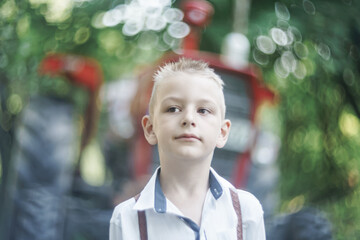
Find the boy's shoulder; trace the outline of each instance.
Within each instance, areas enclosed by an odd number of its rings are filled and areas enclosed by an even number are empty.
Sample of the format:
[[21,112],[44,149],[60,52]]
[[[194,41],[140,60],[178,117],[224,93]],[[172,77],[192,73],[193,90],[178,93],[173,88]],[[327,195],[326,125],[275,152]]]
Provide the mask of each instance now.
[[244,218],[244,221],[259,222],[263,218],[263,214],[264,214],[262,206],[258,199],[251,193],[243,190],[237,189],[236,190],[237,194],[239,198],[241,209],[242,214]]
[[240,203],[245,205],[246,206],[256,206],[261,207],[261,204],[257,198],[251,193],[247,191],[239,189],[236,189],[236,191],[239,197]]
[[240,202],[241,208],[245,211],[251,210],[254,211],[261,213],[263,212],[261,204],[257,198],[251,193],[247,191],[239,189],[237,189],[228,181],[222,177],[218,175],[217,174],[217,179],[220,181],[222,186],[230,190],[230,189],[236,192]]
[[122,202],[116,206],[114,210],[112,215],[111,222],[117,222],[121,220],[120,217],[122,215],[129,215],[133,214],[134,211],[133,210],[135,203],[135,199],[133,198],[131,198],[127,200],[123,202]]
[[130,198],[118,204],[115,208],[115,209],[119,210],[123,210],[132,209],[133,205],[134,207],[135,201],[135,197],[131,197],[133,198]]

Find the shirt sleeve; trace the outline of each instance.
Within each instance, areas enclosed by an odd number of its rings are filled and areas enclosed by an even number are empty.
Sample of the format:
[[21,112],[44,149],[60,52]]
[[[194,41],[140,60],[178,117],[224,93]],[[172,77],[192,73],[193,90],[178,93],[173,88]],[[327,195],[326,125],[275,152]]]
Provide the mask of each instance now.
[[252,222],[252,228],[249,233],[250,236],[253,236],[248,239],[261,240],[265,240],[266,238],[264,222],[264,219],[262,206],[258,200],[254,197],[254,198],[251,205],[252,205],[253,211],[253,217],[254,222],[250,221]]
[[117,213],[117,209],[115,209],[113,213],[113,215],[110,221],[109,238],[109,240],[123,240],[122,233],[121,221]]
[[243,224],[245,224],[245,233],[244,240],[265,240],[266,238],[264,222],[263,211],[261,204],[255,196],[250,193],[245,191],[239,190],[239,195],[241,207],[243,215]]
[[259,235],[255,238],[261,240],[265,240],[266,238],[264,222],[263,212],[262,211],[262,207],[261,209],[261,213],[259,217],[259,219],[256,223],[256,233]]

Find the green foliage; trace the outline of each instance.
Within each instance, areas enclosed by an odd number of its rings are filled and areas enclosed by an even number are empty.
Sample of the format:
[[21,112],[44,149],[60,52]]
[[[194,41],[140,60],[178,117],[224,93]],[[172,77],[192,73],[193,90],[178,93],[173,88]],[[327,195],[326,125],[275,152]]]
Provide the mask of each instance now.
[[[159,58],[163,52],[156,49],[145,49],[137,44],[138,36],[126,37],[121,33],[122,24],[112,27],[101,26],[98,16],[124,1],[47,1],[31,0],[27,1],[5,0],[0,3],[0,58],[1,86],[6,87],[1,93],[2,101],[11,102],[10,96],[18,96],[20,108],[15,111],[5,107],[0,110],[1,115],[15,115],[21,111],[30,96],[41,94],[59,96],[73,101],[82,113],[87,97],[83,90],[72,85],[63,78],[43,77],[38,74],[38,67],[41,60],[48,52],[56,52],[77,54],[94,58],[98,60],[103,70],[105,81],[111,81],[129,73],[140,64],[148,64]],[[2,126],[6,121],[0,118]]]
[[[250,35],[254,45],[254,54],[260,48],[255,39],[260,35],[270,35],[270,29],[274,27],[296,27],[300,31],[302,38],[296,41],[302,43],[308,50],[305,56],[297,55],[295,42],[285,46],[277,46],[274,53],[262,56],[267,61],[259,61],[253,58],[263,69],[266,82],[275,87],[281,98],[279,105],[282,125],[282,148],[280,154],[279,163],[281,174],[279,188],[282,200],[281,211],[296,211],[304,205],[315,205],[327,211],[334,225],[334,231],[337,239],[354,239],[359,236],[360,210],[358,202],[360,190],[359,186],[360,156],[359,142],[360,144],[359,105],[357,99],[360,93],[359,72],[359,34],[360,24],[356,13],[360,7],[358,3],[353,1],[336,2],[320,1],[314,2],[316,12],[306,11],[303,1],[291,1],[287,6],[291,16],[289,20],[279,19],[274,11],[265,10],[257,12],[250,28]],[[276,69],[276,62],[284,53],[289,51],[293,53],[297,62],[302,62],[306,69],[305,74],[302,78],[294,72],[286,75]]]

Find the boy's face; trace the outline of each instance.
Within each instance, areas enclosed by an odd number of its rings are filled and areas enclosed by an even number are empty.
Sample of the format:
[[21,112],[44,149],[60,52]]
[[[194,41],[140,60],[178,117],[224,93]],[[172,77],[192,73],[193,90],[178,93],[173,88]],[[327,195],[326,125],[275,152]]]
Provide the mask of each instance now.
[[165,80],[158,85],[152,117],[146,115],[143,119],[143,125],[146,138],[150,144],[158,144],[160,158],[176,159],[180,158],[193,159],[211,159],[215,148],[224,146],[228,136],[231,121],[223,119],[222,112],[222,108],[223,94],[216,82],[201,75],[182,73]]

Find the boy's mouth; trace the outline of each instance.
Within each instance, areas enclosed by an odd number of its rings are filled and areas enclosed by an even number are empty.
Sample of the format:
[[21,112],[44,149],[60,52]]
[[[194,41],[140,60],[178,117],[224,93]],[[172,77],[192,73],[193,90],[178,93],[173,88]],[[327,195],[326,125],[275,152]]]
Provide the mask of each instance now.
[[193,134],[184,134],[180,135],[174,138],[177,140],[179,139],[188,140],[200,140],[198,141],[202,140],[197,136]]

